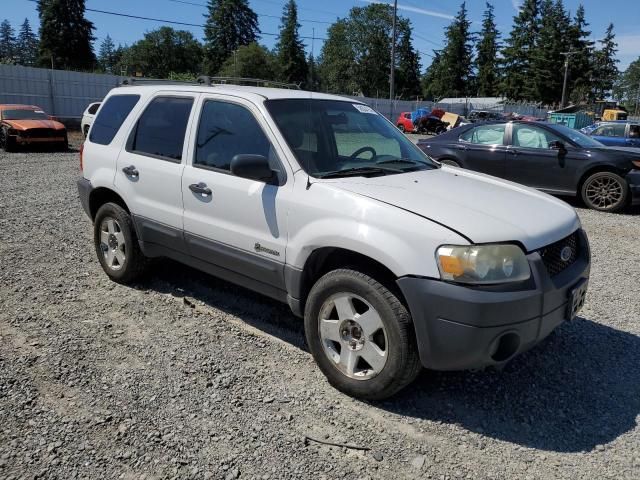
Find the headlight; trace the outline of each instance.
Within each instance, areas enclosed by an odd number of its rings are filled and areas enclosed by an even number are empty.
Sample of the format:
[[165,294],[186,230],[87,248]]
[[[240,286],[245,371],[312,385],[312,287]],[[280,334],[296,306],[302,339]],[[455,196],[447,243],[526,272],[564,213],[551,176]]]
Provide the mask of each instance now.
[[530,277],[530,267],[523,251],[516,245],[505,244],[503,245],[482,245],[460,246],[445,245],[437,249],[436,257],[440,274],[443,280],[472,284],[489,284],[524,281]]

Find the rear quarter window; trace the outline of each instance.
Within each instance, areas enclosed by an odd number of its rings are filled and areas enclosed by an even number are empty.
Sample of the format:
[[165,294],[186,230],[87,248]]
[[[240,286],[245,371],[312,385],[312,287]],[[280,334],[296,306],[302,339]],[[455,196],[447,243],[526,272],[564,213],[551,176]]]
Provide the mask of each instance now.
[[98,103],[91,105],[88,109],[88,113],[93,115],[94,114],[96,113],[100,105],[100,103]]
[[95,120],[90,131],[89,142],[104,145],[109,145],[115,136],[125,120],[139,100],[140,95],[113,95],[107,99]]

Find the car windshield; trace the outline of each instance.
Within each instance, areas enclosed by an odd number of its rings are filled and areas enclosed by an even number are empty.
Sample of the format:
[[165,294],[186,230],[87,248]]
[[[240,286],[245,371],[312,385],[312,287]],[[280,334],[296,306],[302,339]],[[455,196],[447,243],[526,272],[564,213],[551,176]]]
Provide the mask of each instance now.
[[603,147],[604,145],[600,142],[578,131],[563,125],[553,125],[553,129],[559,133],[567,137],[572,141],[578,145],[583,148],[592,148]]
[[6,110],[2,111],[2,119],[7,120],[48,120],[49,116],[45,112],[41,110],[19,109],[12,110]]
[[438,165],[419,149],[400,131],[371,108],[365,105],[343,101],[308,99],[278,99],[265,101],[266,107],[275,121],[301,166],[307,173],[315,177],[368,176],[395,174],[418,170],[438,168]]

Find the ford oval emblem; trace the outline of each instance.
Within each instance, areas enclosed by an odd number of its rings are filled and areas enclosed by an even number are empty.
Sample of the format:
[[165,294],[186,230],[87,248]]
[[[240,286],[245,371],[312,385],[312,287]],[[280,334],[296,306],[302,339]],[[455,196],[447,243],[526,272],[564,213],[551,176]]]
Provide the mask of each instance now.
[[560,259],[564,262],[568,262],[570,259],[572,255],[572,249],[570,246],[566,246],[561,250],[560,255]]

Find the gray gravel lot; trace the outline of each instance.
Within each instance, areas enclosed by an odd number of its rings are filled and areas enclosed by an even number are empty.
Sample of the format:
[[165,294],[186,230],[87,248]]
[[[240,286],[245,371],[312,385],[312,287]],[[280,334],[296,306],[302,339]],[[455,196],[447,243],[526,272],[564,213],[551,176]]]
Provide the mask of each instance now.
[[[371,478],[496,479],[640,479],[640,215],[638,209],[617,216],[578,209],[593,249],[592,276],[587,304],[579,319],[561,327],[537,348],[513,361],[501,372],[423,373],[415,384],[390,401],[368,405],[334,391],[321,375],[304,347],[301,323],[283,305],[169,261],[157,262],[154,276],[131,288],[112,283],[102,272],[93,252],[90,224],[77,199],[75,180],[79,174],[77,153],[0,153],[0,478],[82,478],[361,479]],[[305,437],[371,448],[368,452],[305,441]]]

